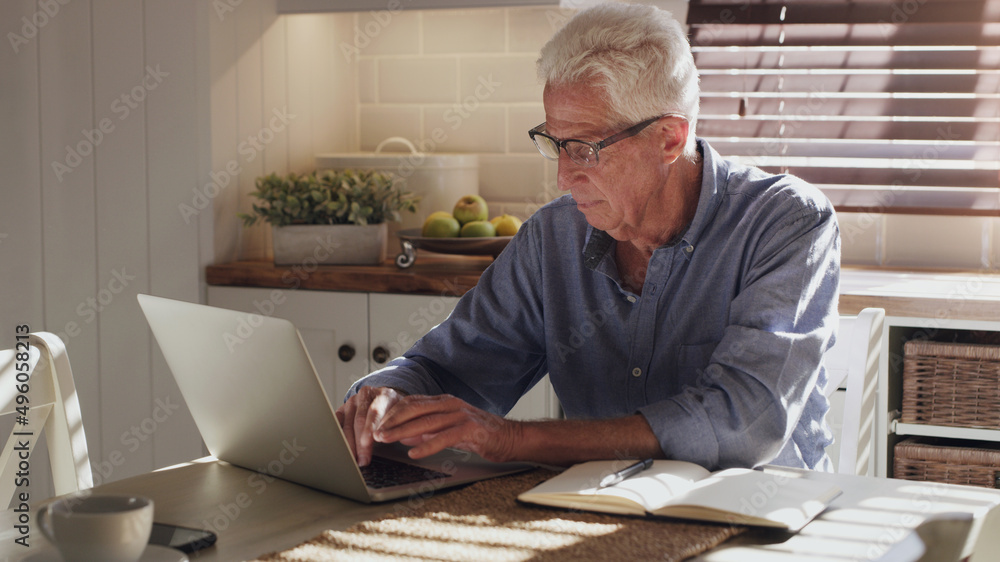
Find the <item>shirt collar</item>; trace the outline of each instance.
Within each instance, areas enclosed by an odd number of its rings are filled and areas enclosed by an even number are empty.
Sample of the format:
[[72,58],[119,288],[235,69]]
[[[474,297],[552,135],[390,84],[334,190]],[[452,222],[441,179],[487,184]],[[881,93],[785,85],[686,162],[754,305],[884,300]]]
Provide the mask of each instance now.
[[697,138],[698,148],[701,153],[703,169],[701,190],[696,213],[681,240],[683,244],[696,248],[702,232],[706,229],[713,219],[722,200],[722,195],[726,189],[729,171],[727,162],[705,141]]

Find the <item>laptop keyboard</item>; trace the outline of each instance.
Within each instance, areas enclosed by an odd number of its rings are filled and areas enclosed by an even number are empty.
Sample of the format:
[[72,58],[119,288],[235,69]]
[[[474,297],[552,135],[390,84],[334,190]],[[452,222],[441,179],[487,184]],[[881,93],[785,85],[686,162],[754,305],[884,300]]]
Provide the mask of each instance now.
[[449,474],[410,464],[380,457],[373,457],[368,465],[360,468],[364,480],[369,487],[378,489],[449,477]]

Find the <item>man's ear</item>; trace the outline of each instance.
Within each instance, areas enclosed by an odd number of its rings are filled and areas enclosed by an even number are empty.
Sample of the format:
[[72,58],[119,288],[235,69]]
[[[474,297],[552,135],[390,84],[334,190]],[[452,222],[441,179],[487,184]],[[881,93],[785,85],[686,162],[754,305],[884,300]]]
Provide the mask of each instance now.
[[683,154],[686,146],[689,129],[689,123],[686,119],[670,116],[660,120],[657,124],[661,133],[663,162],[667,164],[672,164]]

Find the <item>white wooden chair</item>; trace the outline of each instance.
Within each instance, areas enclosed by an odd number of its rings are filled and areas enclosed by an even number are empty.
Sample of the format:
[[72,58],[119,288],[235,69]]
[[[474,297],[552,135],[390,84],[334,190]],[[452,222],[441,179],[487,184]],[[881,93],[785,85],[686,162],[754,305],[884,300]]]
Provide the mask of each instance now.
[[[54,492],[59,495],[93,487],[93,481],[80,407],[65,346],[60,338],[48,332],[35,332],[19,342],[26,344],[0,351],[0,415],[12,415],[15,419],[13,430],[0,456],[0,509],[6,508],[18,488],[18,474],[24,455],[28,455],[44,432],[47,442]],[[29,460],[30,477],[34,479],[46,474]],[[23,402],[21,389],[20,384],[28,384],[27,403]]]
[[877,382],[882,343],[885,310],[880,308],[866,308],[856,316],[841,316],[835,345],[828,351],[824,358],[828,376],[827,396],[831,402],[831,410],[828,417],[835,434],[835,443],[828,450],[838,473],[868,475],[874,475],[874,434]]

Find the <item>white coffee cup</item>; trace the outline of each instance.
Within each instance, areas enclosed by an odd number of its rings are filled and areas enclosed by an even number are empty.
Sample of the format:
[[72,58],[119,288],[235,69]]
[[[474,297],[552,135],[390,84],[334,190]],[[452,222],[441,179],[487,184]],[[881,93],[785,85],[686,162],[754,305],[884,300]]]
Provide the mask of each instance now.
[[154,509],[152,500],[137,496],[75,494],[55,501],[42,507],[37,516],[40,530],[57,548],[66,562],[79,562],[99,560],[110,562],[135,562],[139,560],[147,546],[152,527]]

